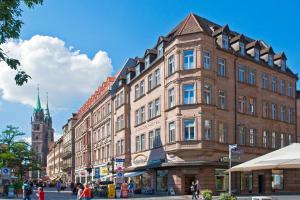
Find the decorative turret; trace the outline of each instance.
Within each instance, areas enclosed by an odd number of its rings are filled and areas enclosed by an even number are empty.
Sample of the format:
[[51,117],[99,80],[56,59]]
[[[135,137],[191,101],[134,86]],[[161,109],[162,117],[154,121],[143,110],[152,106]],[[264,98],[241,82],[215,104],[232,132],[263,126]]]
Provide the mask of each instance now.
[[44,114],[43,109],[41,105],[39,93],[39,86],[37,89],[38,94],[37,92],[37,95],[36,104],[34,108],[33,115],[33,121],[43,121],[44,119]]
[[42,111],[42,110],[39,94],[39,86],[37,89],[37,92],[38,90],[36,104],[34,110],[34,112],[38,112]]

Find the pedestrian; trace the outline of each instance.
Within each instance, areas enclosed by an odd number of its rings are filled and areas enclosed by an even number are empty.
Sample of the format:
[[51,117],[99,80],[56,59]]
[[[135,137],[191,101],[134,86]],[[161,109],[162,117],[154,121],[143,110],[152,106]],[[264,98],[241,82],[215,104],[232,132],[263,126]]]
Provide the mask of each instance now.
[[77,186],[77,200],[81,200],[81,197],[80,197],[83,191],[83,189],[84,189],[82,184],[78,183]]
[[199,180],[196,180],[196,187],[197,197],[200,198],[200,192],[201,188]]
[[133,180],[130,180],[130,183],[128,185],[128,190],[131,197],[135,196],[134,195],[134,184]]
[[56,184],[57,191],[60,192],[61,190],[62,185],[61,184],[60,180],[58,180]]
[[197,194],[196,188],[196,184],[193,182],[195,181],[193,181],[190,187],[190,189],[192,193],[192,199],[197,199],[197,195],[196,192]]
[[23,193],[23,200],[31,200],[30,194],[31,196],[32,192],[32,188],[27,180],[25,181],[24,182],[24,183],[22,187]]
[[39,187],[37,193],[38,200],[45,200],[44,195],[43,187]]
[[128,193],[128,187],[127,180],[125,180],[121,185],[121,197],[125,198],[126,197],[127,199]]
[[88,183],[85,183],[83,191],[81,195],[80,194],[80,199],[83,198],[83,200],[90,200],[92,196],[91,192],[92,194],[92,192],[90,188]]

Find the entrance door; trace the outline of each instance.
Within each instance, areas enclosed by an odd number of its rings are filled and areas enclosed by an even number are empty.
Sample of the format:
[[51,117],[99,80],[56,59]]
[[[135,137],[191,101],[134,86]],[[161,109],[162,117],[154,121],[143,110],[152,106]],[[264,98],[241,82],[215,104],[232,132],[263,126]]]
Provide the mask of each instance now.
[[191,189],[190,191],[190,187],[193,181],[195,181],[195,179],[196,175],[191,175],[187,174],[189,175],[185,175],[185,194],[192,194]]
[[264,175],[258,175],[258,192],[261,193],[259,194],[264,193]]

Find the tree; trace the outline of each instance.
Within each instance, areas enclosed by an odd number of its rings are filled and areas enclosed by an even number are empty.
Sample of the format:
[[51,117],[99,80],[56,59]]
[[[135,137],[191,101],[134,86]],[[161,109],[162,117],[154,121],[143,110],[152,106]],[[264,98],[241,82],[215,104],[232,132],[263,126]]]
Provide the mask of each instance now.
[[15,127],[11,125],[9,125],[2,133],[0,136],[0,167],[7,167],[11,168],[15,175],[16,175],[20,178],[22,178],[28,170],[29,171],[38,170],[39,168],[39,164],[36,160],[36,155],[31,151],[30,146],[28,143],[23,140],[17,140],[18,137],[23,136],[26,134],[24,133],[19,131],[18,127]]
[[[23,10],[19,7],[23,1],[25,3],[23,4],[29,8],[33,8],[36,4],[42,4],[43,0],[0,0],[0,45],[4,43],[9,39],[15,39],[19,38],[20,32],[23,22],[19,19],[22,15]],[[28,74],[20,68],[20,62],[16,59],[8,57],[6,53],[0,47],[0,62],[4,61],[11,69],[16,71],[15,80],[17,85],[21,86],[31,78]]]

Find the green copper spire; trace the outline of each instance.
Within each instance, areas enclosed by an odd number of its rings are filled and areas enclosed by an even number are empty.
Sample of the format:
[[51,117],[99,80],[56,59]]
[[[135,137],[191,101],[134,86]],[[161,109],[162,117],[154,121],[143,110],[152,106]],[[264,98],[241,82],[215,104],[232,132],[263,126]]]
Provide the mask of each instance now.
[[46,104],[46,118],[48,116],[50,119],[50,113],[48,103],[48,91],[46,94],[47,101]]
[[38,86],[37,91],[38,91],[36,105],[34,109],[35,112],[38,112],[42,110],[40,99],[39,94],[39,88]]

